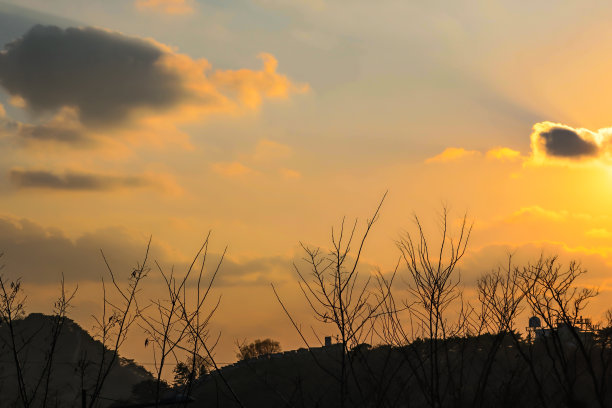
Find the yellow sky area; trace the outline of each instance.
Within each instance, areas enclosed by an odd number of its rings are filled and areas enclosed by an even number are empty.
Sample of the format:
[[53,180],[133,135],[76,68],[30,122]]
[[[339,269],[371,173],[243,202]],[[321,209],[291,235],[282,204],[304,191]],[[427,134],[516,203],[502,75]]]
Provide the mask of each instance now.
[[[505,160],[516,155],[511,151],[501,154],[497,148],[455,161],[420,163],[388,166],[362,174],[347,172],[329,176],[325,182],[309,168],[290,168],[291,149],[263,138],[252,150],[252,155],[241,157],[242,161],[201,163],[193,176],[169,173],[165,185],[170,194],[146,188],[107,194],[57,191],[45,193],[45,212],[31,199],[41,191],[25,191],[3,197],[4,208],[10,213],[37,220],[43,225],[62,228],[69,236],[77,237],[84,231],[96,230],[102,225],[125,225],[138,236],[149,233],[177,248],[188,248],[208,229],[213,228],[236,254],[251,256],[289,252],[299,240],[325,242],[327,230],[343,216],[365,219],[387,187],[390,193],[382,214],[379,229],[384,242],[376,248],[377,258],[385,262],[393,258],[392,241],[401,230],[409,227],[412,210],[425,217],[433,217],[441,202],[447,201],[457,213],[466,210],[476,219],[476,228],[488,229],[480,242],[523,242],[532,238],[566,242],[572,246],[587,245],[606,246],[601,234],[586,231],[606,229],[612,232],[612,226],[606,218],[612,199],[611,189],[612,175],[606,166],[598,165],[571,166],[567,165],[526,166],[523,160]],[[152,165],[149,171],[156,175],[168,173],[167,167]],[[177,223],[158,222],[159,217],[177,220]],[[575,214],[588,214],[590,218],[587,223]],[[565,214],[557,218],[547,217],[547,212]],[[542,222],[553,222],[549,229],[543,227]],[[496,227],[508,229],[496,234]],[[89,215],[92,210],[98,214],[94,219]],[[501,159],[491,159],[494,151]],[[278,159],[278,165],[272,165],[272,158]],[[84,172],[88,167],[76,167]],[[356,193],[362,199],[354,200]]]
[[[601,294],[587,312],[597,320],[612,301],[612,247],[608,231],[612,231],[612,219],[608,214],[612,199],[612,176],[603,166],[524,165],[521,161],[493,160],[484,153],[465,160],[390,166],[372,173],[365,178],[346,173],[336,177],[334,185],[321,183],[319,179],[303,178],[295,190],[285,189],[277,197],[269,194],[277,183],[263,177],[249,179],[248,183],[222,177],[207,176],[207,183],[219,185],[204,192],[191,187],[178,203],[149,193],[114,194],[113,198],[83,196],[74,205],[61,194],[46,196],[46,206],[65,206],[72,222],[84,222],[74,228],[95,229],[99,225],[117,225],[129,219],[135,243],[145,244],[144,231],[153,233],[155,241],[164,246],[167,260],[188,260],[208,228],[214,228],[214,247],[217,251],[229,243],[228,260],[241,263],[267,255],[278,255],[283,259],[274,270],[257,283],[261,272],[233,275],[230,268],[227,282],[218,286],[215,293],[223,295],[223,301],[211,327],[222,334],[218,352],[220,361],[233,361],[235,340],[271,337],[279,340],[285,349],[300,347],[300,339],[285,318],[267,282],[274,282],[298,320],[308,327],[309,317],[308,307],[295,284],[297,278],[291,267],[292,258],[300,255],[298,241],[329,247],[330,226],[338,226],[342,215],[347,215],[347,222],[358,216],[360,232],[382,194],[378,186],[387,182],[390,192],[364,252],[366,264],[379,265],[385,273],[396,263],[398,254],[394,242],[404,230],[415,232],[411,218],[413,210],[420,216],[427,234],[435,240],[441,201],[446,200],[452,211],[451,225],[456,229],[458,216],[466,209],[475,223],[468,254],[460,266],[464,283],[470,287],[477,277],[504,262],[508,251],[515,251],[517,264],[524,265],[540,256],[558,254],[565,264],[572,259],[580,259],[589,271],[582,283],[600,287]],[[78,320],[87,323],[89,315],[97,310],[98,283],[81,283],[73,315]],[[126,354],[142,362],[151,362],[149,351],[142,348],[142,338],[138,334],[126,344]],[[47,299],[57,290],[57,284],[37,289],[45,292],[29,294],[31,312],[40,306],[45,311]],[[142,215],[143,206],[162,219],[169,222],[156,222],[156,217]],[[153,295],[162,291],[153,281],[146,289]],[[99,215],[94,220],[87,216],[79,204]],[[200,215],[186,208],[189,201],[201,210]],[[45,224],[61,227],[62,220],[48,219]],[[220,199],[205,200],[208,195],[215,197],[223,191],[226,195]],[[248,202],[239,198],[246,190],[250,198]],[[240,188],[242,192],[233,196],[226,193]],[[362,200],[354,200],[357,191],[362,191]],[[134,262],[141,258],[139,252],[133,254]],[[101,262],[92,255],[91,262]]]
[[555,35],[550,37],[547,42],[522,43],[516,48],[504,48],[503,55],[496,55],[495,60],[487,63],[489,75],[497,86],[507,95],[525,106],[533,108],[537,112],[545,112],[552,118],[578,126],[594,129],[610,126],[610,100],[609,96],[612,92],[612,78],[608,74],[612,68],[612,59],[608,51],[612,45],[612,30],[606,22],[590,24],[577,24],[564,30],[556,30]]
[[[226,282],[216,287],[215,294],[222,295],[222,303],[211,326],[211,333],[222,333],[217,356],[221,362],[233,362],[236,340],[270,337],[279,340],[285,349],[301,347],[301,341],[275,299],[268,282],[274,282],[298,322],[309,328],[310,312],[296,285],[297,277],[291,268],[291,260],[300,254],[297,241],[329,247],[330,226],[338,226],[342,215],[360,218],[359,231],[382,195],[379,186],[386,182],[390,192],[364,252],[364,265],[379,265],[385,273],[393,267],[399,254],[393,243],[404,230],[415,232],[411,218],[413,210],[421,217],[426,233],[436,242],[441,202],[445,200],[452,210],[450,224],[456,232],[458,217],[466,209],[474,224],[469,250],[459,268],[468,294],[479,276],[505,263],[507,252],[514,252],[516,265],[525,265],[543,255],[559,255],[564,266],[572,259],[580,260],[588,272],[580,283],[599,288],[601,292],[585,313],[598,321],[612,302],[612,220],[608,210],[612,204],[612,174],[601,164],[576,166],[551,163],[544,165],[525,165],[523,161],[492,159],[487,151],[460,160],[396,165],[382,168],[363,177],[346,173],[335,176],[334,185],[306,176],[295,190],[285,189],[275,197],[269,194],[277,183],[265,177],[252,178],[246,183],[220,176],[207,178],[207,183],[220,186],[203,191],[192,188],[179,200],[185,211],[177,211],[176,202],[143,192],[114,196],[114,205],[120,210],[112,216],[113,201],[102,196],[78,200],[99,215],[96,220],[78,215],[82,211],[75,205],[67,210],[86,224],[78,227],[95,229],[97,225],[117,225],[128,218],[136,241],[144,244],[146,238],[141,231],[151,231],[156,241],[164,247],[167,260],[188,260],[207,228],[214,228],[214,250],[218,252],[225,244],[229,244],[228,261],[241,265],[265,255],[280,256],[281,260],[268,274],[269,267],[236,276],[228,263]],[[82,281],[72,314],[87,328],[92,325],[89,315],[99,310],[99,283]],[[27,287],[31,310],[46,310],[57,285],[36,286],[31,283]],[[152,362],[151,351],[142,347],[143,337],[136,330],[124,348],[127,356],[146,363]],[[161,223],[141,215],[143,205],[153,212],[170,221]],[[153,280],[146,285],[147,297],[162,293],[159,283]],[[47,197],[47,206],[70,205],[59,193],[55,204],[53,196]],[[243,192],[208,201],[202,199],[239,188]],[[201,215],[185,210],[189,201],[202,210]],[[270,148],[273,144],[262,140],[258,150]],[[332,329],[316,328],[321,335],[331,334]],[[247,203],[239,198],[246,190],[250,198]],[[524,327],[524,319],[517,321],[517,327]],[[361,192],[361,200],[355,200],[355,192]],[[141,256],[139,252],[133,254],[134,262]],[[205,214],[225,214],[222,218]],[[276,145],[272,151],[285,151]],[[137,235],[135,225],[143,228]],[[57,225],[50,218],[47,225]]]
[[[93,42],[83,49],[95,53],[110,49],[108,69],[127,76],[97,74],[89,57],[72,56],[82,64],[80,82],[72,79],[72,61],[55,69],[67,77],[49,84],[49,94],[35,98],[34,80],[48,77],[47,66],[19,66],[14,78],[31,71],[31,79],[4,91],[0,109],[0,143],[4,151],[0,189],[0,251],[5,251],[3,274],[24,277],[29,311],[49,311],[63,271],[70,285],[80,284],[70,315],[90,331],[101,304],[99,277],[106,273],[98,250],[103,249],[118,272],[127,273],[140,260],[149,235],[153,240],[152,258],[180,273],[212,229],[212,254],[229,247],[214,293],[224,298],[211,326],[211,336],[222,333],[218,351],[220,362],[233,362],[236,340],[272,337],[288,350],[303,345],[271,292],[273,282],[298,322],[310,332],[311,317],[291,263],[302,256],[299,242],[330,248],[331,228],[358,219],[357,236],[387,190],[388,194],[363,252],[364,272],[378,266],[384,274],[393,269],[400,255],[395,242],[406,232],[416,232],[413,217],[416,213],[432,243],[437,243],[443,204],[450,209],[449,225],[454,232],[464,211],[474,223],[468,251],[459,268],[468,295],[472,295],[476,278],[505,262],[508,252],[515,253],[517,265],[526,265],[542,255],[558,255],[564,264],[576,258],[590,271],[580,282],[602,290],[589,312],[596,320],[612,302],[612,167],[610,117],[612,87],[611,24],[567,24],[572,7],[560,7],[542,24],[520,4],[475,7],[362,2],[346,11],[346,4],[318,1],[261,0],[207,5],[191,0],[134,0],[127,3],[130,13],[120,13],[114,1],[103,14],[93,8],[78,19],[85,26],[106,26],[148,36],[146,40],[95,28],[70,30],[71,35]],[[152,362],[151,350],[143,348],[143,333],[129,338],[125,354],[145,364]],[[124,82],[144,79],[131,99],[91,98],[100,88],[121,96]],[[163,293],[159,277],[148,280],[143,296],[154,299]],[[25,36],[54,35],[55,29],[41,26]],[[43,116],[32,108],[57,95]],[[157,55],[162,56],[123,66],[137,55]],[[123,49],[132,51],[118,59],[113,52]],[[12,45],[31,51],[26,41]],[[320,329],[320,336],[332,334],[332,329]],[[165,24],[150,24],[160,17]]]

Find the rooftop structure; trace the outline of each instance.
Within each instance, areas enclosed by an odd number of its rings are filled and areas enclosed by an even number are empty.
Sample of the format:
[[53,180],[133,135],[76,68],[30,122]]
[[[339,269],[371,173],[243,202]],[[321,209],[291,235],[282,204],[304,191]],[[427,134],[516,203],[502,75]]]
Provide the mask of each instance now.
[[554,327],[543,327],[540,318],[536,316],[532,316],[528,322],[528,327],[526,328],[528,335],[528,339],[535,340],[551,337],[555,332],[564,343],[576,343],[576,334],[582,341],[586,341],[592,338],[597,328],[592,322],[591,318],[584,318],[581,315],[569,324],[562,319],[559,318],[555,320]]

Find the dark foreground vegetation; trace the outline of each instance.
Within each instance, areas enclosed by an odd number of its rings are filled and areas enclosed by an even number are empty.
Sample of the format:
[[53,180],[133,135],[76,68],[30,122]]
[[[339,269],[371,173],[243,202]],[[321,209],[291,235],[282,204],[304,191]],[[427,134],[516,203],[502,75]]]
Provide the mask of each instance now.
[[[293,266],[305,301],[335,341],[325,340],[317,333],[306,332],[283,301],[283,293],[273,285],[271,293],[305,345],[301,350],[281,352],[279,343],[269,339],[238,345],[238,363],[220,368],[214,359],[214,348],[220,337],[209,332],[209,323],[220,302],[209,295],[223,261],[207,266],[208,238],[182,277],[158,267],[149,268],[148,249],[142,262],[121,279],[108,266],[110,282],[103,283],[104,296],[92,337],[66,316],[75,292],[65,291],[63,283],[52,316],[25,315],[25,298],[20,283],[0,276],[0,407],[110,406],[299,407],[612,407],[612,314],[598,326],[581,316],[597,289],[580,287],[579,277],[587,272],[576,261],[562,266],[556,257],[542,257],[524,265],[515,265],[510,254],[501,266],[481,275],[473,295],[465,296],[456,267],[465,254],[472,227],[465,215],[454,229],[445,208],[440,218],[440,236],[427,237],[419,219],[415,216],[415,233],[403,235],[397,242],[399,260],[394,272],[364,271],[359,263],[368,236],[379,214],[382,202],[359,234],[356,223],[348,227],[343,223],[332,231],[329,251],[302,244],[304,259]],[[150,348],[155,364],[151,372],[118,355],[135,324],[148,334],[143,346]],[[140,291],[141,281],[154,272],[165,281],[167,292],[163,298],[145,302]],[[172,385],[164,381],[169,370],[175,376]],[[532,316],[527,330],[521,319]]]
[[[554,347],[552,339],[529,343],[509,333],[500,341],[491,335],[465,338],[446,339],[438,344],[444,355],[438,380],[440,389],[439,399],[433,403],[425,381],[428,375],[426,367],[430,343],[424,340],[404,347],[379,346],[372,348],[363,346],[351,353],[351,373],[346,384],[345,407],[424,407],[433,406],[456,407],[594,407],[600,406],[587,365],[602,373],[611,357],[609,348],[599,357],[600,345],[593,345],[593,361],[586,363],[576,349],[568,345],[565,349],[565,363],[549,354]],[[244,362],[222,369],[223,374],[244,406],[265,407],[341,407],[341,385],[332,375],[341,371],[341,344],[325,349],[307,350]],[[199,381],[194,393],[197,401],[206,401],[206,406],[237,407],[241,405],[221,387],[215,372]],[[611,406],[612,399],[608,392],[602,400],[604,406]],[[601,385],[605,388],[612,386],[608,374]],[[568,371],[558,372],[559,366],[569,364]],[[499,346],[493,357],[490,352]]]

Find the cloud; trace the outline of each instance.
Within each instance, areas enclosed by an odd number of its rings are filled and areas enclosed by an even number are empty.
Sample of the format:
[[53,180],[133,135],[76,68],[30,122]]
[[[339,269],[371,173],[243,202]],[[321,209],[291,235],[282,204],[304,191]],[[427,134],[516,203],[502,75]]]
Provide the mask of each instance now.
[[76,129],[57,127],[47,124],[39,126],[26,124],[21,124],[19,132],[19,135],[25,139],[29,139],[39,141],[58,141],[58,142],[75,144],[83,142],[87,142],[87,139],[82,132]]
[[263,70],[259,71],[255,71],[247,69],[220,71],[214,72],[210,79],[222,89],[237,93],[239,100],[246,106],[250,108],[255,108],[260,105],[264,97],[273,98],[287,98],[290,92],[300,93],[304,93],[309,90],[309,86],[304,84],[300,85],[293,84],[287,77],[278,75],[276,71],[278,64],[277,60],[270,54],[266,53],[262,53],[258,56],[264,62]]
[[542,122],[534,124],[531,136],[531,142],[532,156],[535,161],[540,163],[547,159],[571,160],[575,161],[606,158],[609,154],[610,143],[609,142],[612,135],[612,128],[607,128],[601,129],[595,132],[582,128],[573,128],[566,125],[550,122]]
[[526,219],[538,219],[561,220],[567,218],[570,214],[566,211],[557,211],[545,209],[536,205],[532,206],[523,207],[511,214],[511,215],[507,220],[507,222],[516,222],[516,220],[521,218]]
[[512,161],[521,160],[521,152],[505,147],[498,147],[487,151],[486,156],[489,159],[504,161]]
[[138,10],[143,11],[147,11],[149,10],[165,14],[176,15],[191,14],[194,10],[190,3],[186,0],[136,0],[135,5]]
[[[68,281],[98,280],[102,276],[108,276],[99,249],[104,250],[112,266],[117,268],[116,272],[120,275],[124,272],[128,273],[130,267],[135,266],[137,262],[142,260],[146,246],[146,239],[136,240],[123,229],[111,228],[85,234],[75,239],[71,239],[59,229],[44,227],[28,219],[16,219],[0,215],[0,247],[3,254],[2,263],[5,267],[3,273],[15,277],[22,277],[27,281],[39,283],[58,282],[63,272]],[[167,255],[155,242],[152,249],[152,255],[156,257]]]
[[[135,237],[123,228],[108,228],[70,238],[61,229],[45,227],[31,220],[0,216],[0,250],[4,255],[0,260],[5,267],[2,272],[11,278],[22,277],[25,281],[33,283],[43,283],[58,282],[63,272],[68,282],[98,281],[102,277],[109,276],[99,250],[102,250],[119,279],[127,277],[132,269],[144,257],[147,241],[147,236]],[[221,266],[215,286],[237,286],[268,285],[270,281],[281,282],[289,278],[293,259],[289,257],[275,256],[244,259],[236,259],[226,256]],[[193,254],[183,255],[162,242],[153,238],[149,257],[150,261],[159,261],[160,266],[166,270],[173,268],[178,273],[184,273],[188,268]],[[208,255],[207,265],[211,267],[217,264],[221,254],[211,251]],[[157,279],[158,273],[152,273],[148,279]]]
[[96,143],[94,138],[87,134],[86,129],[79,123],[78,116],[74,109],[68,108],[63,108],[60,112],[51,119],[41,124],[32,124],[21,122],[6,118],[3,121],[0,115],[0,133],[17,136],[17,141],[26,145],[34,143],[47,142],[66,144],[77,146],[90,146]]
[[426,163],[448,162],[460,160],[465,158],[476,157],[480,156],[482,154],[478,151],[474,150],[467,150],[462,148],[448,147],[441,153],[433,157],[426,159]]
[[591,228],[585,232],[585,235],[595,238],[610,239],[608,238],[612,237],[612,233],[606,229],[604,228]]
[[[169,134],[180,135],[180,131],[168,128],[184,122],[200,121],[212,114],[237,114],[256,109],[267,99],[286,99],[292,93],[306,92],[309,86],[296,84],[287,77],[278,73],[276,60],[271,54],[261,54],[263,69],[214,70],[206,59],[194,59],[154,40],[127,36],[117,32],[92,27],[63,29],[53,26],[37,25],[20,38],[6,45],[0,56],[0,84],[11,96],[13,100],[23,100],[23,107],[44,122],[29,124],[36,128],[24,126],[21,135],[33,140],[55,141],[69,144],[80,141],[80,136],[95,137],[131,138],[135,135],[154,134],[163,139]],[[73,111],[72,130],[60,130],[59,122],[66,124],[66,111]],[[77,132],[73,128],[80,127],[83,131]],[[164,123],[163,131],[158,128]]]
[[231,177],[235,178],[250,175],[278,178],[279,177],[285,180],[295,180],[300,179],[302,175],[299,171],[288,168],[289,162],[293,155],[293,150],[290,146],[274,141],[266,139],[260,139],[251,151],[243,153],[237,155],[233,161],[217,162],[211,165],[212,170],[217,173],[226,177]]
[[[488,150],[485,154],[486,159],[508,162],[521,162],[526,165],[530,164],[591,162],[598,161],[608,163],[612,162],[612,127],[604,128],[594,131],[582,128],[573,128],[567,125],[547,121],[534,124],[530,138],[531,144],[531,156],[522,156],[520,152],[507,147],[498,147]],[[467,158],[479,157],[482,153],[478,151],[461,148],[449,147],[439,154],[426,160],[426,163],[445,162],[456,161]]]
[[121,176],[76,172],[67,172],[60,174],[44,170],[28,170],[12,169],[9,174],[10,181],[17,189],[41,189],[56,190],[79,191],[108,191],[120,189],[129,189],[150,186],[154,184],[152,180],[143,176]]
[[186,91],[181,85],[181,79],[178,73],[165,70],[159,63],[164,54],[162,49],[149,41],[95,28],[74,28],[62,29],[58,27],[37,25],[19,39],[7,45],[0,57],[0,83],[11,95],[23,98],[28,108],[35,112],[53,111],[66,106],[77,108],[82,121],[90,125],[107,125],[125,119],[132,109],[139,108],[159,109],[171,106],[186,97]]
[[277,283],[291,279],[289,271],[292,271],[292,259],[279,256],[273,256],[250,259],[241,261],[228,258],[225,259],[220,270],[218,284],[220,286],[237,286],[268,285],[273,281]]
[[580,248],[571,248],[561,243],[545,241],[541,242],[532,242],[520,244],[493,244],[471,251],[467,254],[461,267],[462,273],[462,280],[469,285],[475,285],[476,279],[495,268],[507,266],[508,254],[513,254],[513,265],[522,267],[535,262],[541,257],[559,256],[559,264],[567,266],[571,260],[579,261],[589,271],[581,281],[590,281],[599,282],[603,279],[609,279],[612,268],[609,257]]
[[22,97],[18,95],[15,95],[10,98],[9,103],[13,106],[18,108],[22,108],[22,109],[27,107],[27,103],[26,102]]

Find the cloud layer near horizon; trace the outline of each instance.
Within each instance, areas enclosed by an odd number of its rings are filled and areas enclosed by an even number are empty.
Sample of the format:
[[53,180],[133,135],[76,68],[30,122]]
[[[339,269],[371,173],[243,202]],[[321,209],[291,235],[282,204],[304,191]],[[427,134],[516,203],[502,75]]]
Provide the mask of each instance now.
[[[2,263],[5,267],[3,273],[12,279],[21,277],[28,283],[47,283],[58,282],[64,273],[67,282],[77,282],[96,281],[108,274],[100,252],[102,250],[119,279],[127,278],[131,267],[142,261],[146,247],[146,239],[136,239],[125,230],[120,228],[108,228],[84,234],[75,239],[71,239],[61,230],[54,228],[47,228],[27,219],[16,219],[0,215],[0,247],[3,254]],[[283,282],[291,272],[291,258],[279,256],[260,257],[249,259],[234,259],[230,256],[226,256],[223,261],[216,282],[219,287],[236,286],[268,285],[270,281]],[[179,255],[165,244],[153,238],[150,252],[151,266],[155,260],[165,270],[173,269],[179,274],[186,273],[191,260]],[[208,254],[207,271],[214,270],[221,254],[212,252]],[[212,243],[211,248],[217,249]]]

